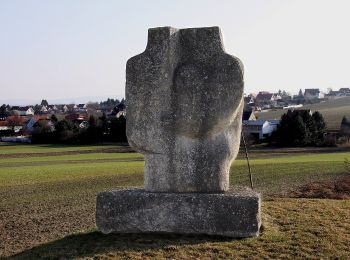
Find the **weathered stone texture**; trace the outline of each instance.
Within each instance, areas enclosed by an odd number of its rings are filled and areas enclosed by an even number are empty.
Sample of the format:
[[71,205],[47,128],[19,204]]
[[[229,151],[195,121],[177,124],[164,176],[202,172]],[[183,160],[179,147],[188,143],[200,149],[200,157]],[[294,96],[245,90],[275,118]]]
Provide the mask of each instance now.
[[130,59],[127,63],[126,76],[127,124],[127,134],[129,142],[134,148],[145,155],[145,190],[156,192],[222,192],[229,189],[229,168],[239,149],[243,103],[243,68],[241,62],[236,58],[224,52],[220,31],[218,27],[183,29],[179,30],[168,27],[149,29],[147,49],[142,53]]
[[117,190],[100,193],[97,198],[96,221],[98,228],[104,233],[119,232],[128,233],[151,232],[167,232],[189,234],[197,234],[220,235],[232,237],[249,237],[258,235],[261,222],[260,217],[260,195],[250,190],[243,189],[239,190],[231,190],[225,193],[206,193],[158,193],[148,192],[138,189],[130,189],[128,190]]
[[224,52],[220,31],[218,27],[184,29],[180,30],[168,27],[149,29],[147,49],[142,53],[128,60],[126,71],[127,134],[131,146],[145,155],[145,190],[136,189],[102,192],[97,196],[96,221],[99,230],[105,233],[116,232],[168,232],[190,234],[208,234],[241,237],[258,236],[260,224],[260,194],[246,189],[229,191],[229,172],[231,164],[239,150],[243,104],[243,66],[238,59]]

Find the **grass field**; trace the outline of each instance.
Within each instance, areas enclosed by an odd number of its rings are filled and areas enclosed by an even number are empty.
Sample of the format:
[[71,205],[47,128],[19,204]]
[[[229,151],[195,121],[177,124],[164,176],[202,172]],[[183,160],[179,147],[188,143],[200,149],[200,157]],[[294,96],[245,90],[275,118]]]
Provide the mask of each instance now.
[[[16,259],[61,258],[90,258],[95,257],[103,259],[116,257],[123,258],[245,258],[277,258],[333,257],[346,258],[350,257],[348,250],[350,243],[350,221],[348,217],[350,209],[350,200],[302,199],[288,198],[291,191],[306,183],[324,180],[334,180],[347,175],[344,166],[344,158],[350,158],[350,152],[344,150],[335,152],[331,150],[323,149],[317,151],[309,149],[266,149],[254,150],[251,154],[255,188],[263,193],[263,231],[261,236],[257,238],[237,240],[203,236],[159,235],[123,234],[103,235],[96,231],[94,220],[96,194],[101,191],[120,187],[143,186],[143,156],[137,153],[125,152],[126,147],[106,146],[63,146],[7,145],[1,144],[0,149],[0,247],[0,257],[11,256]],[[243,156],[239,156],[231,167],[231,184],[249,185],[246,163]]]
[[[333,130],[339,130],[342,119],[344,115],[350,119],[350,97],[343,97],[335,100],[331,100],[316,104],[306,105],[300,109],[310,109],[313,111],[318,111],[324,116],[328,129]],[[280,119],[282,114],[286,113],[286,110],[277,110],[273,111],[258,113],[255,115],[260,119]]]

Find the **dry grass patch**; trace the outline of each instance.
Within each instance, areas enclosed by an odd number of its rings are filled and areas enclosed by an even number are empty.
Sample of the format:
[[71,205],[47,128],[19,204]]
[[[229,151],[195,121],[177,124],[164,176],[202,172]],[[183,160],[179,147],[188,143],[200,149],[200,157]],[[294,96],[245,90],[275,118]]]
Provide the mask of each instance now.
[[300,198],[317,198],[340,199],[350,199],[350,176],[345,176],[337,180],[329,181],[324,181],[312,183],[307,184],[300,187],[295,191],[291,192],[290,196]]
[[193,236],[162,234],[118,234],[104,235],[95,231],[79,233],[40,245],[14,256],[10,259],[36,259],[40,258],[53,259],[69,259],[73,258],[84,259],[107,259],[111,258],[122,259],[126,258],[137,259],[150,259],[154,258],[161,259],[210,259],[229,258],[242,259],[283,258],[292,259],[315,258],[341,258],[346,259],[350,257],[349,249],[350,241],[350,222],[348,215],[350,208],[350,200],[341,201],[327,200],[293,199],[276,199],[263,202],[263,232],[258,238],[240,239],[242,240],[208,236]]

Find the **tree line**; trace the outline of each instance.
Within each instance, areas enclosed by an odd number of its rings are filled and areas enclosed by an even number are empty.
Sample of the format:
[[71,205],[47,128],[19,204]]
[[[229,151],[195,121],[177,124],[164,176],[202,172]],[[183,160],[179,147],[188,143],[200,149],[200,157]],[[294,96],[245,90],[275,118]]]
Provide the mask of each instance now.
[[287,113],[282,115],[280,123],[276,131],[272,135],[270,139],[270,143],[281,146],[321,146],[325,145],[325,137],[326,124],[323,117],[321,113],[317,112],[317,111],[311,114],[309,110],[296,110],[292,111],[288,111]]

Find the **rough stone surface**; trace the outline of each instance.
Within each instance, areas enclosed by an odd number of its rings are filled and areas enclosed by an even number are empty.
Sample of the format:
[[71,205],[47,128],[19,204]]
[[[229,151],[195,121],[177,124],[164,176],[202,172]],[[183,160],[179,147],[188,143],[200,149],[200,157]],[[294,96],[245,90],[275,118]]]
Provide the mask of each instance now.
[[239,60],[224,51],[220,30],[218,27],[179,29],[168,27],[150,29],[148,33],[148,42],[146,50],[142,53],[128,60],[126,71],[127,131],[128,140],[131,146],[145,155],[145,190],[155,192],[221,192],[229,189],[229,169],[238,152],[240,141],[242,111],[243,107],[243,66]]
[[152,232],[167,232],[189,234],[198,234],[221,235],[231,237],[250,237],[258,235],[261,222],[260,217],[260,195],[250,190],[231,190],[222,194],[218,193],[157,193],[149,192],[139,189],[130,189],[128,190],[116,190],[99,193],[97,198],[96,221],[99,230],[105,233],[118,232],[129,233]]
[[127,138],[131,146],[145,155],[145,190],[133,189],[98,193],[96,211],[96,224],[103,233],[118,232],[166,232],[190,234],[204,234],[243,237],[258,236],[260,224],[260,195],[248,189],[229,190],[229,172],[231,164],[239,150],[243,104],[243,67],[240,61],[224,51],[219,27],[183,29],[179,30],[169,27],[149,29],[147,48],[144,52],[128,60],[126,72]]

